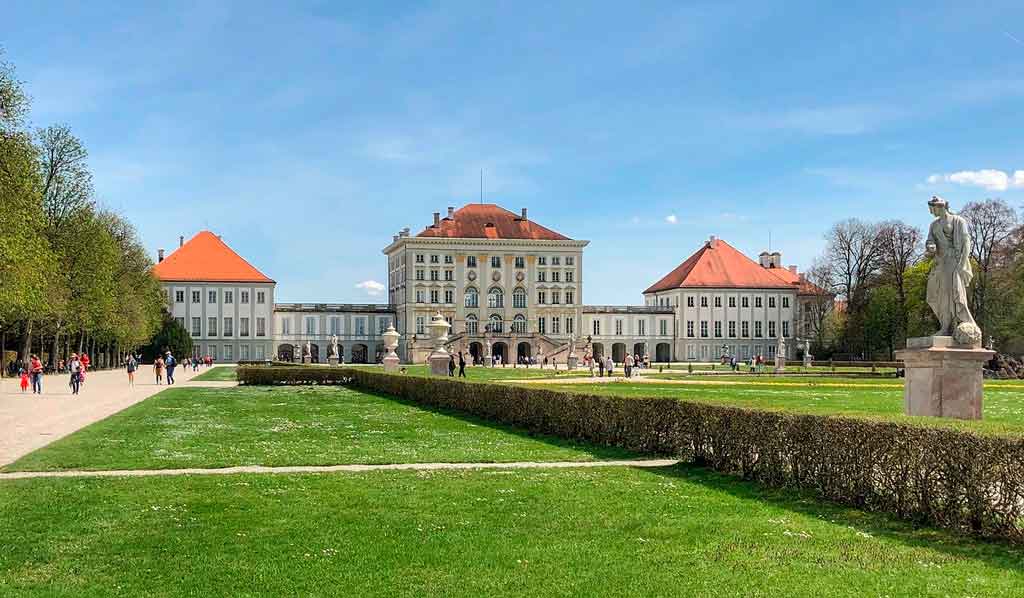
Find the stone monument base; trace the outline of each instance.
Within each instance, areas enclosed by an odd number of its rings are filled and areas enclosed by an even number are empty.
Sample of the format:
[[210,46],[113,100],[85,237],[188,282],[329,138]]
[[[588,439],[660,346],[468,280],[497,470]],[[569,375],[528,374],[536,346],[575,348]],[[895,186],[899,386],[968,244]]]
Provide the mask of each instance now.
[[400,358],[396,355],[394,356],[387,356],[383,358],[383,366],[385,372],[397,372],[400,368]]
[[567,359],[567,369],[572,370],[576,369],[578,365],[578,357],[574,355],[570,355]]
[[907,338],[907,348],[896,352],[895,359],[903,361],[905,366],[904,397],[905,414],[912,416],[929,416],[968,419],[982,419],[983,374],[981,366],[993,356],[993,351],[971,346],[957,345],[951,336]]
[[303,356],[302,359],[302,363],[305,364],[310,364],[312,363],[311,358],[310,356]]
[[333,366],[337,366],[339,363],[339,359],[336,357],[328,357],[328,361],[329,365]]
[[434,353],[428,358],[432,375],[441,376],[448,376],[448,367],[450,359],[449,355],[445,353]]

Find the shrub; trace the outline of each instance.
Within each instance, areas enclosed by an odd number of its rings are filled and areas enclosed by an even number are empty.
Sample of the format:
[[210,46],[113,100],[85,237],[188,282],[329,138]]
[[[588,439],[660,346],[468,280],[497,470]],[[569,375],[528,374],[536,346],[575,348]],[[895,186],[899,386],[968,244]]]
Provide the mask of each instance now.
[[868,510],[885,511],[913,521],[950,528],[982,536],[1006,538],[1020,543],[1024,538],[1021,521],[1024,510],[1024,439],[977,435],[969,432],[845,417],[789,414],[659,398],[629,398],[585,395],[519,386],[461,382],[451,379],[392,375],[365,369],[337,367],[241,367],[237,377],[242,384],[343,384],[396,396],[421,404],[459,411],[542,434],[624,448],[643,453],[671,456],[768,485],[810,491],[822,498]]

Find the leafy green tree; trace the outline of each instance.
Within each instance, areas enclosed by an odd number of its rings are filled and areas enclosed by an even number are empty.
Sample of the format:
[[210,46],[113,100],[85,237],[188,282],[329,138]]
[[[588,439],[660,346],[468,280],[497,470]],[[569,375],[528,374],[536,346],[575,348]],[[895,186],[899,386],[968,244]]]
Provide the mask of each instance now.
[[144,360],[151,360],[167,351],[171,351],[174,356],[179,359],[184,356],[192,355],[193,342],[189,332],[165,310],[160,329],[142,352]]
[[885,359],[894,359],[894,352],[897,347],[897,343],[902,340],[901,335],[904,317],[899,290],[892,286],[884,285],[871,290],[865,312],[865,344],[869,355],[885,354]]

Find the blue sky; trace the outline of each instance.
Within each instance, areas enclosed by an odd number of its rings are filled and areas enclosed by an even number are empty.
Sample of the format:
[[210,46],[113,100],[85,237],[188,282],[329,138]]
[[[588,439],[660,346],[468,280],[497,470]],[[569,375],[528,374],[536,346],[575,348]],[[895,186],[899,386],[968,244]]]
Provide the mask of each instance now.
[[923,227],[930,219],[924,202],[937,192],[956,208],[971,200],[1000,196],[1018,207],[1024,199],[1024,2],[968,2],[786,3],[581,2],[544,6],[539,3],[214,3],[15,2],[7,6],[0,41],[33,98],[33,124],[68,123],[89,147],[99,200],[131,218],[149,247],[175,247],[178,237],[209,227],[277,282],[279,301],[385,301],[358,283],[387,280],[383,248],[403,225],[419,231],[436,211],[478,200],[480,169],[484,171],[485,200],[515,210],[528,206],[532,218],[573,238],[591,239],[586,255],[586,303],[638,303],[641,291],[688,256],[712,233],[752,255],[768,246],[768,230],[786,262],[805,268],[823,247],[823,233],[836,220],[899,218]]

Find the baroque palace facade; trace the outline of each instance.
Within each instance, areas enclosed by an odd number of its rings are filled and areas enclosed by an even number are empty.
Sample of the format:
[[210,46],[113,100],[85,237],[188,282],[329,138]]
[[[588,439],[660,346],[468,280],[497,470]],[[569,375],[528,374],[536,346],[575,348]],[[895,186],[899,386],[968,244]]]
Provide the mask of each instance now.
[[[782,268],[780,253],[762,253],[757,263],[714,236],[669,274],[644,291],[644,306],[589,306],[583,303],[584,249],[590,242],[568,238],[529,219],[525,208],[518,214],[493,204],[470,204],[434,215],[433,222],[416,235],[404,228],[383,251],[388,269],[388,304],[273,303],[276,283],[234,252],[215,234],[203,230],[164,259],[162,249],[153,273],[163,284],[170,313],[193,335],[197,355],[210,355],[219,361],[298,360],[302,346],[309,342],[314,362],[324,362],[331,337],[336,336],[345,363],[373,363],[384,354],[382,333],[392,324],[401,335],[398,352],[404,362],[424,362],[432,347],[426,326],[439,311],[451,325],[449,347],[485,362],[497,357],[506,364],[530,357],[565,363],[573,342],[576,354],[610,355],[619,363],[627,353],[650,355],[653,361],[716,360],[722,355],[774,357],[779,337],[791,339],[802,334],[803,309],[823,292],[798,274],[795,267]],[[786,343],[787,358],[795,356],[796,343]]]

